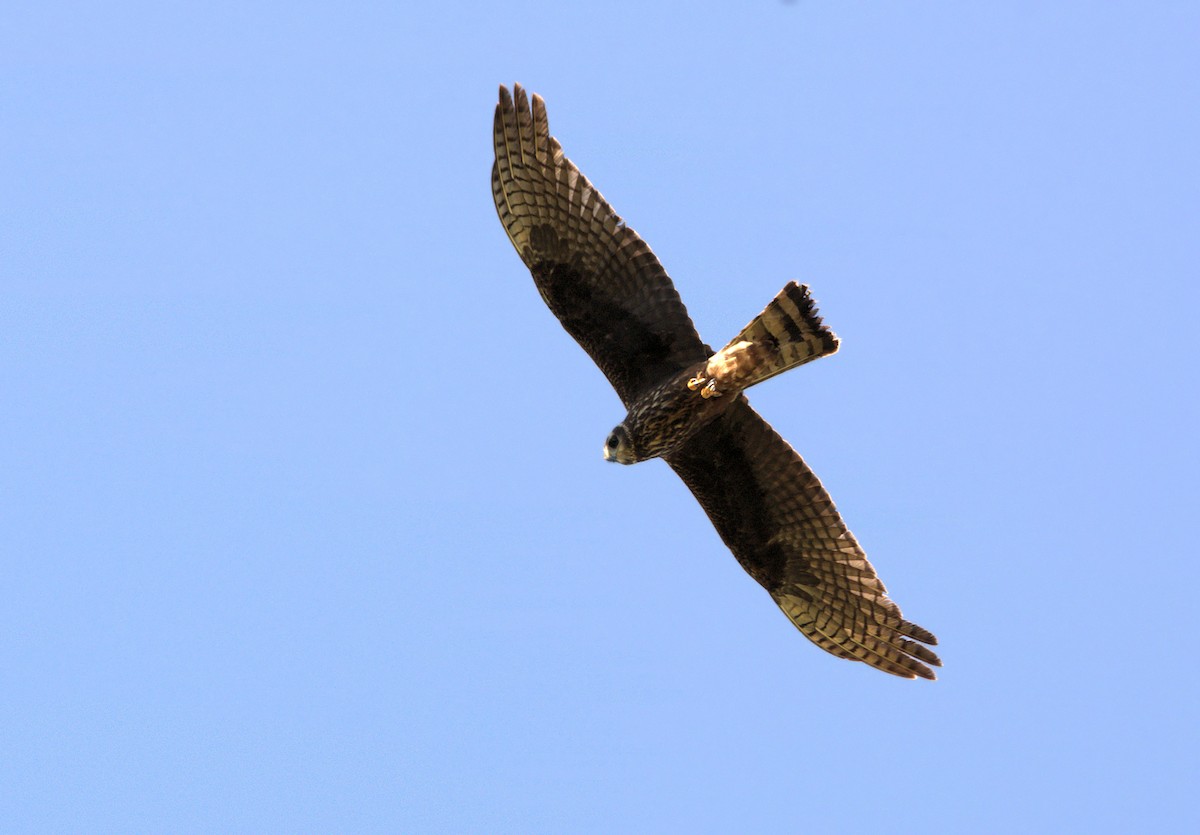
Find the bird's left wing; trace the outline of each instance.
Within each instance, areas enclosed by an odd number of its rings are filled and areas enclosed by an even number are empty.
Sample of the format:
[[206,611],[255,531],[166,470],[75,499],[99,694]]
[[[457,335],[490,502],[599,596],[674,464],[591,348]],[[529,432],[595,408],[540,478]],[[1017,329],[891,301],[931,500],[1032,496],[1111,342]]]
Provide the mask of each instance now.
[[665,378],[707,358],[711,351],[702,343],[673,284],[649,246],[626,225],[550,136],[544,102],[535,94],[531,101],[518,84],[511,95],[502,85],[494,122],[495,161],[491,178],[496,210],[511,241],[532,274],[542,297],[566,329],[601,368],[627,407],[642,393]]
[[935,679],[931,666],[941,666],[938,657],[923,644],[937,645],[933,633],[904,619],[819,480],[795,451],[740,397],[728,412],[702,429],[666,460],[689,487],[738,561],[768,592],[793,623],[809,639],[835,656],[858,660],[900,677]]

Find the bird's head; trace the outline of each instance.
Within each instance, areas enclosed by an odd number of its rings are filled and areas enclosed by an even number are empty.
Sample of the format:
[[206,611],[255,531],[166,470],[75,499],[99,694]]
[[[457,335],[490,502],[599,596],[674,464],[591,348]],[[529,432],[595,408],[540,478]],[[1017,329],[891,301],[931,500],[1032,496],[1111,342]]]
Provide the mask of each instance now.
[[637,456],[631,436],[624,424],[620,424],[612,430],[605,443],[603,454],[605,460],[618,462],[624,464],[632,464],[640,460]]

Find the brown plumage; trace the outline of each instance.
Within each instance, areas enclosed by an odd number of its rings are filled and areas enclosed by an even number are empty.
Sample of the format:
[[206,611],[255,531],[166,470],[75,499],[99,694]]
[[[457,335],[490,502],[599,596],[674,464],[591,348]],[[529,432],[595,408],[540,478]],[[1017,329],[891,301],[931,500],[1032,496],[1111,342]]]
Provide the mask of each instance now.
[[608,438],[604,457],[626,464],[661,456],[687,484],[736,558],[807,638],[829,652],[902,677],[931,679],[940,659],[923,644],[936,645],[933,634],[903,618],[818,479],[799,456],[749,405],[742,390],[784,371],[837,351],[838,340],[822,323],[806,287],[791,283],[722,350],[714,353],[700,339],[673,284],[652,252],[566,157],[549,131],[544,102],[516,85],[512,95],[502,86],[494,124],[495,161],[491,185],[500,220],[552,312],[607,376],[629,412]]

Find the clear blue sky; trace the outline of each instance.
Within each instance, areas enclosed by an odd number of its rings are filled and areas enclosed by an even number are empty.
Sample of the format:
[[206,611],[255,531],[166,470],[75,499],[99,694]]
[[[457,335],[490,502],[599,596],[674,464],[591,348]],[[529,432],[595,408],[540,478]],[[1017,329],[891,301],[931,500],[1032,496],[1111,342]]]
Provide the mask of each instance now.
[[[789,832],[1182,831],[1197,825],[1196,550],[1200,229],[1200,6],[1188,3],[851,3],[757,2],[420,4],[28,4],[4,10],[0,45],[0,830],[21,831]],[[705,339],[721,344],[792,278],[811,285],[842,352],[758,387],[750,398],[821,476],[906,615],[938,633],[946,666],[938,683],[901,681],[824,654],[805,641],[730,556],[685,488],[660,461],[622,469],[601,461],[601,442],[623,411],[601,375],[546,310],[495,217],[488,183],[496,87],[516,80],[542,94],[563,147],[665,263]]]

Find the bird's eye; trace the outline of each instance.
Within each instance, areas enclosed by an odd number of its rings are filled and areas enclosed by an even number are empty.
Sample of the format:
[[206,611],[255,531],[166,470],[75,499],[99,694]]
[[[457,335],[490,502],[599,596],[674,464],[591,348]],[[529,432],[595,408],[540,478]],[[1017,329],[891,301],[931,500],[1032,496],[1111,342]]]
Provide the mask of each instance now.
[[619,438],[614,434],[608,438],[607,443],[608,448],[613,449],[617,448],[619,444]]

